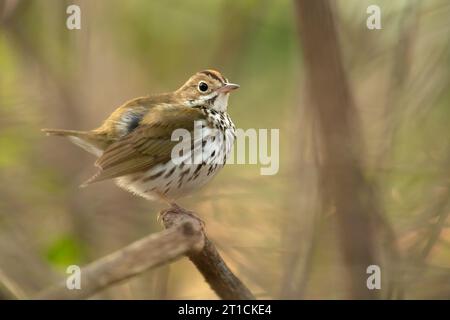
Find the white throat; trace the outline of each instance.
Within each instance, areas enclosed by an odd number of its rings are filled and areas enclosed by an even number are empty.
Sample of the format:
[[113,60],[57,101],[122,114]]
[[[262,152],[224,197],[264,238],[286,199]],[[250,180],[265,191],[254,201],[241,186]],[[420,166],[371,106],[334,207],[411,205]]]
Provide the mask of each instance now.
[[219,93],[213,104],[212,109],[216,110],[217,111],[223,112],[227,111],[227,107],[228,103],[229,93]]

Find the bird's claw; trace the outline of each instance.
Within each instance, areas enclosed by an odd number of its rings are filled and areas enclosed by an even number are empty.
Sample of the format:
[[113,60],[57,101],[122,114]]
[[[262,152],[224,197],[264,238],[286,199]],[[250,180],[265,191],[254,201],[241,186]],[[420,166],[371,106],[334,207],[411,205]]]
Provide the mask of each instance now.
[[201,228],[204,233],[205,231],[205,222],[197,215],[194,212],[184,209],[177,204],[173,202],[170,203],[170,208],[162,211],[158,214],[157,219],[158,223],[162,223],[165,215],[170,212],[178,214],[183,214],[187,215],[196,220],[200,223]]

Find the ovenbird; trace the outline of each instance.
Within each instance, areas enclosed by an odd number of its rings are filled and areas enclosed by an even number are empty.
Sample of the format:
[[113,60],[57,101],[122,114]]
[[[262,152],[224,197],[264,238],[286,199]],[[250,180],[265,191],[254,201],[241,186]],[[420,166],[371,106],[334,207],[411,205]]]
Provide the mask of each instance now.
[[[176,91],[172,92],[136,98],[125,103],[118,108],[96,129],[89,131],[42,129],[49,135],[66,136],[75,144],[98,157],[95,164],[99,169],[95,175],[85,182],[82,186],[108,179],[115,179],[120,187],[149,199],[160,199],[173,204],[176,199],[190,193],[207,183],[223,166],[232,148],[235,138],[235,127],[227,112],[227,106],[230,91],[237,89],[239,85],[230,83],[217,70],[207,70],[196,73]],[[195,161],[185,155],[180,161],[174,161],[172,150],[179,143],[172,138],[172,133],[179,128],[191,133],[195,130],[196,124],[200,124],[202,134],[188,143],[197,155]]]

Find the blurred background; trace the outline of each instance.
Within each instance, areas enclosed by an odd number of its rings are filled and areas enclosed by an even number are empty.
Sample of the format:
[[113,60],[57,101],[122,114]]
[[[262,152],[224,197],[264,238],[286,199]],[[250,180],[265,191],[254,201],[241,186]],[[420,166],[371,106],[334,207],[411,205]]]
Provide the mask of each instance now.
[[[356,197],[370,198],[370,210],[376,209],[370,223],[371,235],[366,237],[356,222],[344,229],[338,219],[339,207],[329,201],[322,185],[327,183],[321,163],[320,139],[329,132],[319,127],[307,95],[308,76],[296,6],[289,0],[202,1],[197,0],[148,1],[140,0],[123,1],[0,0],[0,206],[0,285],[22,298],[28,298],[63,277],[68,264],[84,265],[162,228],[155,218],[162,205],[141,199],[121,190],[111,182],[103,182],[81,189],[77,187],[95,172],[93,157],[65,140],[43,135],[39,129],[46,127],[86,130],[96,127],[117,107],[129,98],[177,89],[192,73],[208,68],[217,69],[242,88],[230,97],[229,112],[238,128],[275,128],[280,130],[280,171],[274,176],[260,176],[260,165],[229,165],[201,191],[178,202],[183,206],[197,212],[206,222],[208,233],[229,265],[258,298],[317,299],[358,298],[350,284],[362,279],[360,274],[353,276],[342,229],[372,252],[368,264],[381,265],[382,285],[376,296],[383,298],[450,298],[450,74],[450,2],[446,0],[414,1],[331,1],[344,69],[354,103],[351,134],[359,139],[358,152],[353,153],[355,168],[363,186],[357,196],[349,191],[341,203],[352,203]],[[217,299],[215,294],[188,260],[184,259],[153,270],[97,294],[94,298],[117,299]],[[368,30],[366,9],[372,3],[381,7],[382,30]],[[66,9],[72,3],[81,7],[81,30],[68,30]]]

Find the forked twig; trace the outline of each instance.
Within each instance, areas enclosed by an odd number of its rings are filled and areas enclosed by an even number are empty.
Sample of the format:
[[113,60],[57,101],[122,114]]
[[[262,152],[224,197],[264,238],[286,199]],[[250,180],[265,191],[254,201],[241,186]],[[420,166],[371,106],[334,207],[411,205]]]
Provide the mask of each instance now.
[[227,299],[254,299],[253,295],[245,286],[229,269],[210,240],[206,237],[202,223],[189,212],[179,207],[164,210],[161,215],[166,230],[146,237],[131,244],[126,247],[98,260],[93,262],[81,269],[81,289],[68,290],[65,280],[44,290],[35,297],[39,299],[81,299],[88,298],[105,288],[142,273],[150,269],[173,261],[184,256],[188,256],[202,274],[207,282],[220,298]]

